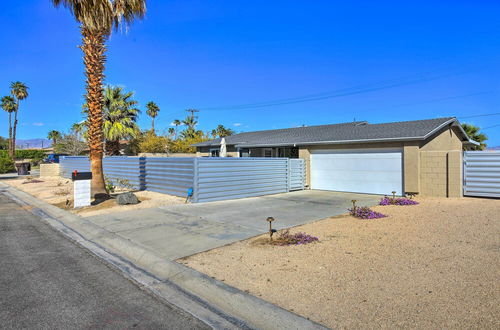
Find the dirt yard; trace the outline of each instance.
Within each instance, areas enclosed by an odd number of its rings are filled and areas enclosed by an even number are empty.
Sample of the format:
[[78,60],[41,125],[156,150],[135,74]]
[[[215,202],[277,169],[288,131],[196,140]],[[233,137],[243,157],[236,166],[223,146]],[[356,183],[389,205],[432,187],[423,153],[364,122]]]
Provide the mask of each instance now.
[[291,232],[301,231],[320,237],[320,242],[298,246],[274,246],[257,244],[263,237],[247,240],[189,257],[178,261],[226,283],[332,328],[364,329],[381,328],[417,328],[424,329],[467,328],[500,329],[500,200],[467,198],[463,199],[430,199],[420,199],[421,204],[414,206],[377,206],[372,209],[387,214],[387,219],[361,220],[346,216],[327,219],[295,228]]
[[43,178],[34,178],[34,180],[24,179],[18,179],[2,181],[18,189],[26,192],[44,201],[84,217],[138,209],[150,208],[154,207],[184,203],[184,199],[182,198],[170,195],[147,191],[142,191],[134,192],[141,203],[134,205],[118,205],[114,198],[119,191],[112,195],[113,198],[97,205],[78,209],[72,209],[73,189],[73,181],[57,177],[45,177]]

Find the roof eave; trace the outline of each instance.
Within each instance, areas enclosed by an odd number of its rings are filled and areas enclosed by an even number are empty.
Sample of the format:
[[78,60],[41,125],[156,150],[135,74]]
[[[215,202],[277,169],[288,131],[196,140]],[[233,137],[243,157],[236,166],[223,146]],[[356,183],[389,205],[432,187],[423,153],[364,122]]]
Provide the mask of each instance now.
[[393,138],[371,139],[345,140],[329,141],[302,142],[281,144],[264,144],[242,145],[236,145],[236,147],[244,148],[261,147],[265,147],[288,146],[304,146],[313,145],[336,144],[342,144],[365,143],[388,142],[418,141],[426,139],[423,137],[404,137],[400,138]]

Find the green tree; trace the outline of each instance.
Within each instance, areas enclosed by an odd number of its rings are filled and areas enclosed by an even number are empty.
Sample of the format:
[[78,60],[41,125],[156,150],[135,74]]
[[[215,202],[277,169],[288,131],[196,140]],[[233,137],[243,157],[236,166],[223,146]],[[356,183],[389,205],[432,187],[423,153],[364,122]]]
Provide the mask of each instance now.
[[486,135],[480,132],[480,127],[470,124],[466,123],[462,123],[462,127],[468,136],[473,140],[481,144],[479,146],[475,146],[471,149],[476,150],[484,150],[486,147],[486,143],[484,143],[488,138]]
[[61,133],[59,131],[55,130],[52,130],[48,132],[47,138],[50,140],[52,140],[52,145],[55,146],[57,142],[61,137]]
[[103,151],[103,92],[104,70],[106,59],[106,42],[113,29],[117,30],[124,25],[129,26],[134,20],[142,18],[146,11],[146,0],[51,0],[56,7],[64,6],[69,10],[79,24],[82,36],[82,44],[81,48],[84,54],[84,59],[86,79],[86,103],[88,107],[88,140],[90,151],[92,178],[92,192],[94,196],[107,195],[102,165]]
[[11,95],[15,98],[16,102],[16,108],[14,112],[14,119],[12,136],[11,145],[12,155],[15,155],[16,142],[17,126],[18,122],[17,118],[19,107],[20,101],[26,99],[28,96],[28,87],[23,83],[19,81],[15,81],[17,82],[12,82],[10,86],[11,90]]
[[57,144],[54,147],[54,152],[58,153],[62,153],[70,155],[81,155],[87,148],[87,144],[79,139],[77,134],[74,132],[70,132],[72,133],[62,135],[58,140]]
[[175,153],[192,153],[196,152],[196,148],[191,146],[193,144],[206,141],[210,138],[201,131],[196,131],[193,136],[184,138],[180,138],[170,142],[169,147],[169,151]]
[[212,137],[215,138],[220,137],[220,138],[232,135],[235,133],[232,129],[224,127],[223,125],[219,124],[216,129],[212,130],[211,135],[212,133]]
[[[118,87],[107,85],[104,90],[103,115],[103,133],[105,141],[106,155],[120,155],[120,140],[133,138],[137,137],[140,131],[136,121],[140,111],[136,106],[138,102],[133,99],[134,93],[133,91],[126,92],[122,87]],[[83,132],[83,136],[88,136],[88,131],[84,129],[89,126],[87,122],[73,124],[77,132]],[[83,113],[88,115],[88,107],[84,104]]]
[[141,138],[139,142],[139,152],[148,153],[163,153],[167,152],[169,141],[168,137],[162,136],[158,136],[152,131],[147,131]]
[[0,150],[8,150],[8,139],[5,138],[0,136]]
[[204,134],[203,133],[203,132],[199,130],[196,130],[196,126],[198,122],[194,116],[187,116],[182,122],[185,126],[186,124],[186,129],[180,133],[181,138],[184,139],[191,139]]
[[147,115],[151,117],[152,119],[152,128],[151,128],[153,132],[155,131],[154,122],[155,124],[155,119],[157,116],[160,110],[160,109],[157,104],[152,101],[151,101],[146,104],[147,112],[146,110]]
[[2,96],[0,107],[1,105],[2,109],[8,113],[9,132],[8,147],[8,153],[11,158],[14,158],[14,153],[12,149],[12,113],[16,111],[16,103],[14,98],[10,96],[4,96],[3,98]]

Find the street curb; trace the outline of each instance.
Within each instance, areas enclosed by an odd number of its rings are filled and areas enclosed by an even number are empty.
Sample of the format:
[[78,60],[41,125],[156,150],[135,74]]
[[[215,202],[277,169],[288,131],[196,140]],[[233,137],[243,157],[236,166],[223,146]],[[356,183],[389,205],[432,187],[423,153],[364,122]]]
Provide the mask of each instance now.
[[[77,233],[86,240],[103,248],[108,252],[122,257],[136,267],[162,280],[171,283],[192,296],[196,297],[216,311],[220,311],[224,314],[230,315],[233,324],[244,327],[263,329],[326,329],[325,327],[289,311],[223,283],[195,270],[178,263],[162,258],[147,248],[96,225],[90,221],[42,201],[11,186],[0,183],[0,190],[6,191],[23,202],[36,208],[31,210],[35,214],[40,211],[53,218]],[[211,323],[212,326],[218,328],[216,324]]]

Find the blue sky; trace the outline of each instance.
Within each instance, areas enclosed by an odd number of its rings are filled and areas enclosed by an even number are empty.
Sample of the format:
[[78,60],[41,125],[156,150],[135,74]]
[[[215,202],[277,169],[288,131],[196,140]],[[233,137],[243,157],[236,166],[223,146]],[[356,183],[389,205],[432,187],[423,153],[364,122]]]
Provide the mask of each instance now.
[[[108,83],[124,86],[135,92],[141,108],[152,99],[162,108],[155,127],[166,130],[173,119],[185,117],[187,108],[199,108],[200,129],[208,130],[220,123],[240,131],[265,129],[365,120],[373,123],[452,116],[463,117],[500,112],[500,2],[496,1],[289,1],[219,1],[163,1],[148,1],[148,13],[144,20],[133,25],[126,34],[114,33],[110,39],[106,74]],[[66,131],[72,123],[79,121],[84,84],[79,28],[67,9],[54,9],[50,0],[26,0],[4,3],[0,17],[0,29],[5,32],[0,36],[0,95],[8,94],[10,81],[21,80],[30,86],[30,97],[21,105],[18,137],[22,139],[44,137],[52,129]],[[461,119],[486,128],[500,123],[500,115]],[[500,145],[500,126],[486,129],[491,145]],[[283,104],[261,107],[234,107],[276,100],[289,100]],[[7,135],[7,115],[0,113],[0,135]],[[144,110],[139,123],[144,129],[150,126]],[[319,99],[299,97],[323,93]]]

